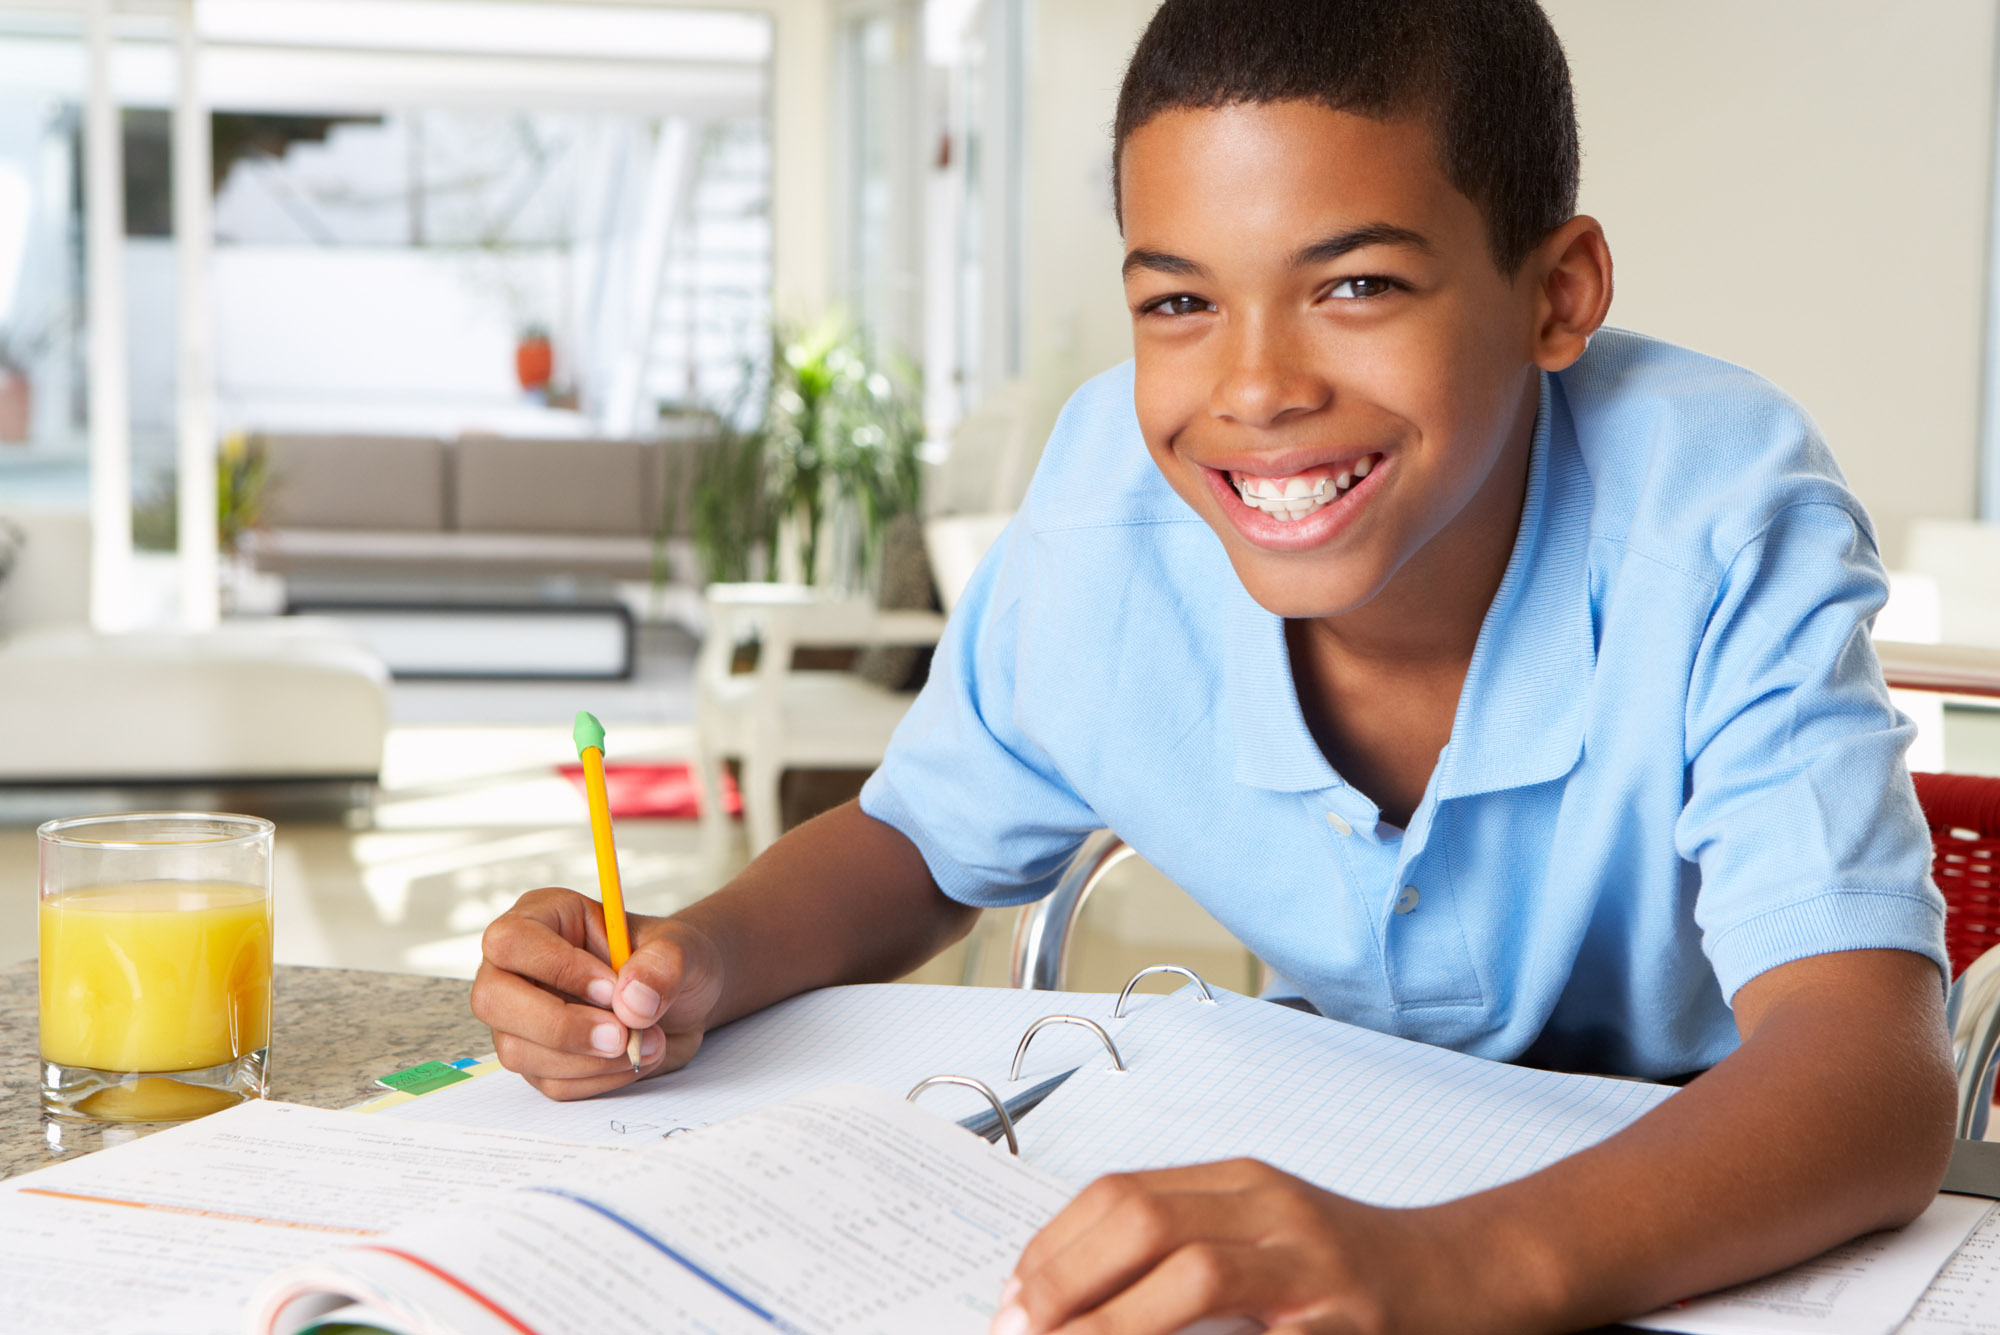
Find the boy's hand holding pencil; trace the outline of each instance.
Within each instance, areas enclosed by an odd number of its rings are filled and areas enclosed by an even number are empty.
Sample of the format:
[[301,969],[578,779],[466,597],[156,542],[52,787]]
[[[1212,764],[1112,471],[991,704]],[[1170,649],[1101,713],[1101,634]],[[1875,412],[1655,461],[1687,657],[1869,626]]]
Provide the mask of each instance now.
[[475,1015],[492,1029],[499,1060],[552,1099],[579,1099],[628,1083],[644,1074],[677,1069],[693,1057],[721,989],[720,957],[706,937],[679,921],[625,914],[603,786],[601,726],[589,714],[579,714],[576,734],[586,773],[603,904],[567,889],[547,888],[530,892],[488,928],[470,1002]]

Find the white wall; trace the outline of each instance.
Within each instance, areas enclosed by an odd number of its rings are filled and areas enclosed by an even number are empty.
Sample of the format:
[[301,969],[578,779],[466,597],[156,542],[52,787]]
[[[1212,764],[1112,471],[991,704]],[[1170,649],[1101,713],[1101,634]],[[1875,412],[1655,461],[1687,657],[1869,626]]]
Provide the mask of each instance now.
[[1025,331],[1029,437],[1037,451],[1067,396],[1087,378],[1131,356],[1130,326],[1119,271],[1123,253],[1110,198],[1111,130],[1118,88],[1127,60],[1158,0],[1040,0],[1032,9],[1028,36],[1027,215]]
[[834,62],[832,0],[700,0],[700,7],[748,10],[769,14],[775,29],[771,71],[773,279],[774,312],[779,319],[806,320],[822,316],[834,299],[833,260],[834,210],[831,119]]
[[1653,333],[1745,365],[1776,381],[1813,413],[1882,533],[1886,557],[1900,562],[1909,521],[1920,516],[1971,517],[1975,506],[1994,109],[1995,6],[1988,0],[1756,0],[1677,0],[1672,5],[1543,0],[1570,56],[1584,141],[1583,208],[1605,222],[1618,272],[1612,323]]
[[341,399],[376,402],[510,405],[521,398],[514,370],[514,336],[523,323],[543,311],[559,309],[567,256],[553,249],[500,254],[478,250],[353,248],[240,244],[217,247],[212,265],[218,392],[225,416],[249,416],[241,425],[260,427],[254,411],[294,398],[316,404]]

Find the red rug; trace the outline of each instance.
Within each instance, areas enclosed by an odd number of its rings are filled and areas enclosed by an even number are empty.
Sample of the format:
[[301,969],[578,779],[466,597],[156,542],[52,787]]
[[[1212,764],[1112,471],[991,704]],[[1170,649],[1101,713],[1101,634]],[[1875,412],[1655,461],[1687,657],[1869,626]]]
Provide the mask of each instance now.
[[[700,813],[700,786],[688,764],[612,764],[605,766],[608,804],[613,818],[658,819],[695,819]],[[741,801],[732,776],[726,769],[723,776],[723,806],[731,816],[741,816]],[[584,788],[584,770],[580,764],[559,765],[558,770],[582,792]]]

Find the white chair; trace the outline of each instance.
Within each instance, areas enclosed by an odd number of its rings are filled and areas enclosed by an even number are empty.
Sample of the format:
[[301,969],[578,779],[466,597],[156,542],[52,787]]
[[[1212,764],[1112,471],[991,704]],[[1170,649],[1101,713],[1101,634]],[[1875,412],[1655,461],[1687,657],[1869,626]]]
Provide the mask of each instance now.
[[[794,584],[716,584],[705,592],[706,631],[696,670],[696,766],[702,790],[703,855],[711,869],[720,866],[731,836],[722,800],[723,762],[736,759],[750,854],[759,854],[782,834],[778,781],[789,768],[868,768],[878,764],[914,695],[884,688],[850,671],[792,667],[794,649],[820,647],[935,645],[944,628],[946,617],[936,612],[889,610]],[[925,525],[925,546],[941,602],[948,613],[986,551],[1012,516],[972,515],[933,519]],[[758,645],[756,669],[745,674],[733,671],[738,648],[753,641]]]
[[[788,768],[867,768],[877,763],[913,696],[885,689],[850,671],[793,668],[793,651],[813,647],[935,644],[946,624],[943,615],[927,611],[883,611],[868,601],[840,598],[794,584],[711,584],[704,599],[708,624],[696,669],[696,766],[702,790],[703,854],[711,867],[719,865],[729,842],[729,821],[722,802],[723,761],[735,758],[751,855],[759,854],[782,834],[778,780]],[[755,641],[757,666],[749,673],[733,672],[738,646]]]
[[[786,768],[873,768],[914,696],[884,689],[850,672],[792,669],[792,650],[803,647],[935,645],[946,621],[938,613],[890,610],[798,585],[711,585],[704,595],[705,636],[696,671],[696,759],[703,800],[702,856],[710,872],[721,870],[731,831],[721,803],[723,763],[736,759],[751,856],[765,850],[783,830],[778,798],[780,776]],[[1026,428],[1029,398],[1025,383],[1013,382],[990,391],[955,430],[944,455],[925,464],[925,493],[934,515],[924,522],[924,546],[940,604],[947,614],[1018,505],[1033,463]],[[753,639],[760,645],[754,673],[733,672],[737,648]]]

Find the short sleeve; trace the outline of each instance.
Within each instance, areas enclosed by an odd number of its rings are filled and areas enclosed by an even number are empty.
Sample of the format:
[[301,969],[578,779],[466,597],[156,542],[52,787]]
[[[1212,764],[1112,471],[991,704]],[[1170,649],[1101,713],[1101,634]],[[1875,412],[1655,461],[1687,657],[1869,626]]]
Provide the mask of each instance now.
[[1726,998],[1765,970],[1811,955],[1866,948],[1903,949],[1931,958],[1946,975],[1942,899],[1929,877],[1930,844],[1903,756],[1915,727],[1891,705],[1869,637],[1872,619],[1887,597],[1887,583],[1868,531],[1843,505],[1814,501],[1785,508],[1729,562],[1695,660],[1687,705],[1688,795],[1675,832],[1679,852],[1700,869],[1695,918]]
[[1029,903],[1052,890],[1071,854],[1102,822],[1064,780],[1052,760],[1023,733],[1018,695],[1020,600],[1035,581],[1034,546],[1018,517],[988,552],[955,608],[935,655],[929,678],[892,739],[884,760],[865,785],[859,798],[863,811],[900,831],[916,845],[941,889],[953,899],[982,908]]

